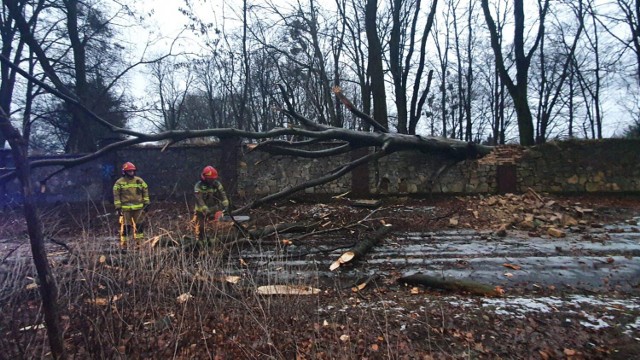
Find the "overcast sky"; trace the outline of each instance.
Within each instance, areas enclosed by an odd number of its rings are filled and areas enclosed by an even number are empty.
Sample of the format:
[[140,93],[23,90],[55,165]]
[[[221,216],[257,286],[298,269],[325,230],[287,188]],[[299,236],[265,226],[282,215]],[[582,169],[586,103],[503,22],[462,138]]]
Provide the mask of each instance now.
[[[138,0],[134,5],[140,12],[147,13],[153,11],[153,15],[149,18],[144,31],[138,28],[129,35],[132,42],[138,44],[138,56],[140,56],[146,44],[152,43],[151,47],[147,49],[147,57],[153,54],[161,54],[166,52],[172,42],[174,43],[173,53],[188,52],[201,52],[202,48],[197,37],[189,30],[183,30],[188,21],[186,17],[178,10],[184,6],[184,0]],[[603,96],[605,111],[604,136],[609,137],[620,133],[625,130],[630,122],[625,116],[616,114],[621,102],[625,100],[628,91],[624,89],[613,90],[609,89],[609,93]],[[197,13],[199,17],[215,23],[219,27],[228,29],[239,17],[230,10],[228,5],[224,8],[225,0],[211,0],[207,1],[193,0],[194,6],[198,6]],[[144,68],[132,76],[135,93],[142,95],[148,90],[148,76],[144,74]],[[231,1],[231,7],[238,8],[243,4],[239,1]],[[288,0],[275,0],[284,3]],[[324,5],[326,1],[319,2]]]

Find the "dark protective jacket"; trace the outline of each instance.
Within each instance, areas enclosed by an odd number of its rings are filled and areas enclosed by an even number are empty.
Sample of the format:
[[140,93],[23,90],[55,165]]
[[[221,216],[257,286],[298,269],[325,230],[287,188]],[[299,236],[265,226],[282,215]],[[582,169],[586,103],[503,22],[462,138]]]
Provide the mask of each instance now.
[[116,209],[121,209],[125,211],[130,210],[138,210],[143,208],[150,203],[148,187],[144,180],[137,176],[131,177],[123,176],[117,180],[113,187],[114,205]]
[[202,181],[197,182],[194,187],[194,192],[196,200],[195,211],[199,213],[206,213],[210,210],[220,210],[228,208],[229,204],[229,201],[223,186],[218,180],[214,180],[213,182],[209,183]]

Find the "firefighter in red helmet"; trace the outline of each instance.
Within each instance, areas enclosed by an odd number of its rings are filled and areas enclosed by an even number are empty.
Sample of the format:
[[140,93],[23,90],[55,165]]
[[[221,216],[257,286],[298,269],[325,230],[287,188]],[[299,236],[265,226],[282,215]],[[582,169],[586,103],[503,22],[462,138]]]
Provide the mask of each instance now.
[[207,220],[217,220],[216,214],[220,215],[220,211],[229,212],[229,201],[223,186],[218,179],[218,171],[212,166],[205,166],[201,172],[199,181],[194,185],[194,192],[196,200],[195,209],[194,223],[196,237],[201,241],[207,240],[206,227]]
[[136,167],[132,162],[127,162],[123,164],[121,169],[122,177],[117,180],[113,186],[114,204],[116,210],[120,216],[120,244],[122,248],[126,248],[128,236],[131,235],[139,243],[144,236],[144,211],[150,202],[148,187],[145,181],[136,175]]

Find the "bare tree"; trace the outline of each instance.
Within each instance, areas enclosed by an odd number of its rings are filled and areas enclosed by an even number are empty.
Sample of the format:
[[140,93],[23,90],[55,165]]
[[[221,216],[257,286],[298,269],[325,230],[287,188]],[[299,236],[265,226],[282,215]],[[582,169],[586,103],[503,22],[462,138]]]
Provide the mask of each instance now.
[[[3,6],[0,15],[0,21],[2,45],[0,51],[3,57],[9,59],[14,58],[13,62],[18,62],[22,54],[21,49],[25,46],[23,41],[17,42],[18,50],[13,51],[14,41],[16,39],[17,29],[14,24],[12,19],[7,14],[8,9]],[[3,63],[0,66],[0,108],[4,109],[7,113],[11,114],[11,106],[15,82],[16,72],[11,70],[11,68]],[[0,149],[4,149],[6,141],[4,137],[0,136]],[[24,2],[17,2],[13,5],[20,9],[24,8]]]
[[[464,123],[464,137],[460,138],[469,141],[473,141],[474,137],[473,130],[472,108],[473,98],[473,57],[474,35],[474,3],[470,2],[465,10],[467,20],[465,25],[467,33],[466,40],[466,59],[463,59],[463,54],[461,48],[462,36],[461,32],[465,29],[459,29],[458,7],[460,3],[459,0],[452,8],[452,14],[453,18],[455,47],[456,55],[457,90],[459,94],[458,111],[459,121],[461,128],[461,133]],[[467,64],[463,68],[463,62]]]
[[[351,70],[361,98],[356,102],[360,104],[360,109],[367,115],[371,115],[371,80],[368,72],[367,51],[366,43],[361,35],[364,31],[364,25],[363,21],[365,10],[362,2],[357,0],[336,0],[337,9],[340,21],[343,25],[348,36],[343,38],[347,43],[344,49],[345,53],[345,58],[349,60],[345,65]],[[369,131],[370,124],[365,122],[361,123],[361,130]]]
[[[632,52],[636,69],[634,76],[638,85],[640,86],[640,1],[636,0],[616,0],[611,3],[617,11],[613,13],[595,17],[604,29],[609,34],[619,41],[623,45],[622,53],[629,51]],[[622,36],[614,29],[618,25],[622,25],[627,28],[626,36]],[[590,3],[590,9],[595,16],[594,6]],[[610,19],[610,24],[600,18]]]
[[[545,50],[545,45],[546,41],[545,37],[541,40],[539,56],[540,61],[539,70],[539,83],[538,92],[539,98],[537,115],[536,138],[536,143],[543,143],[547,141],[549,127],[552,123],[552,117],[558,112],[557,105],[561,101],[565,83],[572,69],[573,59],[584,28],[584,19],[586,15],[582,0],[576,2],[572,1],[567,4],[574,11],[574,16],[567,21],[578,23],[574,34],[567,35],[564,28],[569,28],[569,26],[556,17],[556,21],[560,22],[556,26],[558,41],[549,59]],[[565,39],[569,37],[573,39],[571,44],[566,44]]]
[[538,29],[537,34],[529,51],[525,53],[525,25],[524,0],[514,0],[514,47],[516,74],[515,82],[507,71],[499,39],[498,31],[490,10],[488,0],[481,0],[482,7],[491,38],[491,42],[499,74],[506,86],[513,101],[518,117],[518,124],[520,144],[525,146],[534,145],[534,130],[532,113],[529,105],[528,90],[528,74],[532,57],[544,33],[545,18],[549,7],[549,0],[538,0]]
[[[429,93],[432,73],[429,73],[424,89],[421,90],[426,59],[426,47],[427,39],[434,21],[438,0],[433,0],[421,33],[418,38],[417,29],[422,11],[421,6],[421,0],[414,1],[394,0],[392,4],[392,26],[389,41],[389,67],[393,80],[396,109],[398,118],[396,127],[399,133],[414,134],[418,121],[422,114],[422,108]],[[414,58],[415,45],[419,40],[420,45],[417,56],[417,62]],[[410,75],[415,76],[412,86],[409,86]],[[409,102],[409,92],[412,96]]]
[[373,100],[373,117],[385,130],[389,128],[386,99],[386,95],[382,55],[383,53],[377,26],[377,0],[366,0],[365,11],[365,29],[368,41],[368,73],[371,80],[371,93]]
[[[506,136],[512,125],[512,107],[510,104],[505,84],[501,78],[498,65],[494,58],[488,59],[486,54],[482,59],[481,65],[478,67],[478,71],[482,74],[486,84],[485,92],[488,99],[489,111],[491,115],[490,120],[492,130],[489,143],[493,145],[501,144],[505,144],[507,139]],[[498,41],[501,48],[503,47],[503,30],[508,22],[507,17],[511,10],[508,0],[504,1],[496,2],[496,29],[498,36]],[[512,48],[508,49],[507,58],[511,57]],[[511,69],[509,64],[507,70]],[[487,47],[491,48],[490,43]]]
[[[441,133],[444,138],[449,136],[448,118],[447,117],[450,112],[448,102],[447,92],[448,82],[449,55],[451,36],[448,24],[451,13],[450,11],[451,7],[447,5],[447,10],[444,14],[445,17],[442,19],[443,25],[442,24],[444,34],[438,34],[434,39],[439,66],[438,70],[440,83],[439,88],[440,92],[439,105],[441,125]],[[436,27],[440,30],[439,21],[436,21]]]
[[58,298],[58,290],[44,248],[44,238],[38,209],[35,202],[34,185],[31,179],[30,162],[28,158],[28,144],[22,137],[18,130],[11,125],[10,117],[0,107],[0,131],[10,144],[16,168],[15,173],[21,184],[23,199],[23,210],[29,236],[32,254],[38,277],[40,294],[42,298],[43,310],[49,343],[53,357],[60,360],[65,357],[63,334],[60,324]]
[[150,65],[151,79],[159,98],[156,112],[160,112],[160,122],[152,120],[157,130],[162,131],[174,130],[187,128],[183,122],[183,114],[185,110],[185,101],[194,81],[190,63],[176,61],[175,59],[165,59]]
[[594,2],[591,0],[586,3],[586,7],[590,17],[590,26],[585,34],[589,51],[585,58],[580,61],[576,71],[584,103],[588,122],[584,126],[585,137],[598,138],[602,138],[602,98],[601,98],[603,74],[603,68],[601,48],[601,33],[600,28],[601,24],[598,17]]

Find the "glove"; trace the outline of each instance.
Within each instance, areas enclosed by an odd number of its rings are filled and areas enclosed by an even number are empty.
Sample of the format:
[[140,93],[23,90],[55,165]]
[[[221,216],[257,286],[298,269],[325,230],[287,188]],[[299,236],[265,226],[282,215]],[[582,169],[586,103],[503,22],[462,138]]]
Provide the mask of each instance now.
[[118,216],[122,216],[123,214],[122,210],[121,208],[117,208],[116,211],[116,212]]
[[143,206],[143,211],[146,211],[144,212],[148,211],[148,210],[150,206],[150,204],[147,204]]

